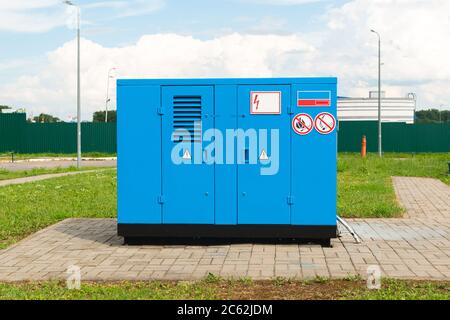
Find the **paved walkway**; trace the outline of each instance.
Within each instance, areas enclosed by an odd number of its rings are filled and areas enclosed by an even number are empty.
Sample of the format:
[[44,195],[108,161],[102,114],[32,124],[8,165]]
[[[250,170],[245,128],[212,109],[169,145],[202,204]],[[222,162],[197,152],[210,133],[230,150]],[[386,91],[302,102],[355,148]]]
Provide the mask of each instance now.
[[25,183],[38,181],[61,177],[64,176],[74,175],[83,173],[96,172],[103,170],[108,170],[106,169],[97,169],[95,170],[73,171],[60,173],[50,174],[45,174],[33,176],[24,177],[20,178],[4,180],[0,180],[0,187],[10,185],[21,184]]
[[[60,167],[65,168],[73,166],[76,166],[77,163],[75,159],[65,159],[45,159],[23,160],[19,160],[14,162],[14,163],[6,161],[0,161],[0,169],[4,169],[9,171],[13,171],[30,170],[38,168],[55,168]],[[84,167],[116,167],[116,160],[107,158],[105,159],[91,159],[83,160],[80,164]]]
[[450,219],[450,188],[445,184],[437,179],[427,178],[413,178],[393,177],[394,186],[396,191],[397,197],[406,209],[406,213],[405,217],[414,218],[420,218],[427,217],[433,219],[435,218]]
[[66,267],[74,264],[81,267],[83,280],[101,280],[200,279],[210,272],[225,277],[251,277],[255,279],[267,279],[279,276],[283,277],[310,278],[318,275],[326,277],[342,277],[359,274],[365,277],[368,265],[380,265],[384,276],[400,278],[441,279],[450,279],[450,218],[448,210],[450,206],[450,188],[432,179],[404,178],[393,178],[396,192],[406,207],[411,218],[403,219],[353,219],[349,221],[363,239],[363,244],[355,244],[352,238],[345,232],[342,238],[333,241],[333,248],[324,248],[314,245],[280,244],[242,244],[199,246],[172,245],[124,246],[121,238],[116,236],[116,221],[112,219],[69,219],[40,231],[6,250],[0,254],[0,281],[38,280],[66,278]]

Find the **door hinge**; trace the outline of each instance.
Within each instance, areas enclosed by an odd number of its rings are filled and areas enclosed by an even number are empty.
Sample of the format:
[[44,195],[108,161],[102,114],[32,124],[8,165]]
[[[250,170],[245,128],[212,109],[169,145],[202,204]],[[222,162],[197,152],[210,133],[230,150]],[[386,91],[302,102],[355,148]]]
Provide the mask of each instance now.
[[158,196],[158,202],[159,204],[163,204],[165,201],[164,197],[165,196],[162,195]]
[[294,203],[294,197],[290,196],[289,197],[288,195],[287,200],[288,205],[293,205]]
[[157,107],[157,112],[159,115],[163,115],[164,113],[163,109],[160,107],[158,109]]

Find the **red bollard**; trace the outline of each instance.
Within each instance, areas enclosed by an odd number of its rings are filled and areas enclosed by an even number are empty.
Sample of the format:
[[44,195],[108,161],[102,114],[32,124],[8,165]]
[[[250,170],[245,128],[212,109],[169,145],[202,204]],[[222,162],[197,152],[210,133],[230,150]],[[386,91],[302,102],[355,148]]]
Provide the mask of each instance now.
[[361,150],[361,157],[364,158],[366,157],[366,148],[367,144],[366,140],[366,136],[365,135],[362,137]]

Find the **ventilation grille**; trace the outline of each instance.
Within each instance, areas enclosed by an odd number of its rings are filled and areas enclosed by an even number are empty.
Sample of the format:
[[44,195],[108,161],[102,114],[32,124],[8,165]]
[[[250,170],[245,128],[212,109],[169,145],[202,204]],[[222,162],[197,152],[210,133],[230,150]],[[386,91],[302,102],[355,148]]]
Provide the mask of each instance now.
[[[173,128],[174,132],[173,139],[176,143],[182,140],[185,142],[201,142],[201,136],[202,134],[201,129],[202,107],[201,96],[173,96]],[[190,137],[185,137],[182,133],[176,132],[180,130],[188,131],[190,133]]]

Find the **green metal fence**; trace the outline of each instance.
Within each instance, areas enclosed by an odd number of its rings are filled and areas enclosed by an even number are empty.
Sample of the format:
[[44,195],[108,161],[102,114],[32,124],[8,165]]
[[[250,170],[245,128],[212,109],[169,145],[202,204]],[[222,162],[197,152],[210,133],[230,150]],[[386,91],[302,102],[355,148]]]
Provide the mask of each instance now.
[[25,114],[0,114],[0,152],[14,151],[20,145],[21,145],[24,129],[26,122],[26,118]]
[[[0,114],[0,152],[33,153],[76,153],[76,123],[26,123],[25,114]],[[82,123],[82,152],[91,152],[116,153],[116,123]]]
[[[431,152],[450,152],[450,124],[446,123],[440,124],[416,124],[394,123],[382,123],[382,148],[384,152],[403,152],[408,153]],[[339,122],[338,145],[338,150],[342,152],[359,152],[361,148],[361,139],[364,134],[367,139],[367,152],[377,152],[378,148],[378,125],[376,121],[349,121],[349,122]]]
[[[13,151],[17,153],[76,153],[76,123],[27,123],[25,114],[0,114],[0,153]],[[383,123],[383,152],[403,152],[407,153],[430,152],[450,152],[450,124],[416,124],[394,123]],[[377,122],[372,121],[339,122],[338,143],[338,150],[342,152],[359,152],[361,147],[361,139],[364,134],[367,139],[367,152],[376,152],[378,147],[377,142]],[[82,123],[82,152],[93,152],[116,153],[116,123]]]

